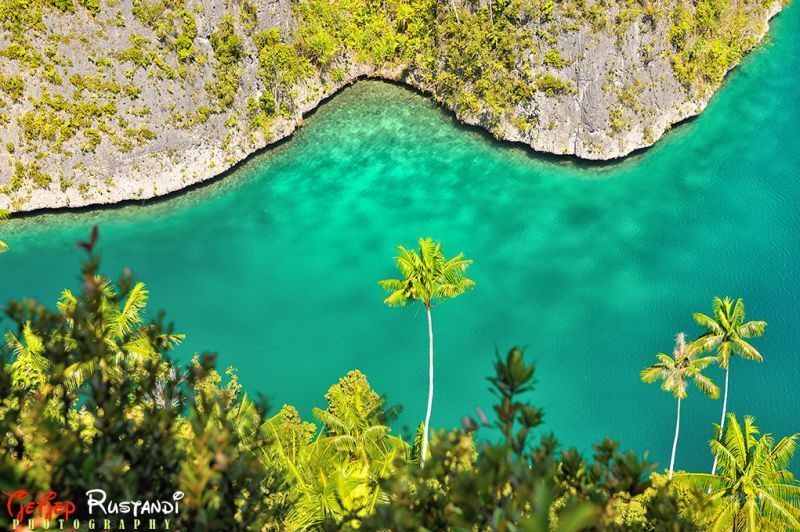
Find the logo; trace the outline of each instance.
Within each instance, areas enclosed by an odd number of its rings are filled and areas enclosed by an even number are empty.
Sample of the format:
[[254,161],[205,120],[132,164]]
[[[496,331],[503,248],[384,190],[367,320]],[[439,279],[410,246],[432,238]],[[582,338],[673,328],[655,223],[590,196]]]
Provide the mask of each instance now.
[[41,498],[35,501],[26,490],[18,490],[10,493],[3,489],[1,493],[7,497],[6,510],[8,514],[15,522],[20,523],[27,519],[36,517],[37,518],[49,521],[56,519],[61,518],[65,521],[69,520],[70,515],[75,513],[76,509],[76,505],[71,501],[64,501],[56,500],[57,494],[55,491],[49,491]]
[[[12,520],[11,531],[25,526],[28,530],[57,530],[86,528],[104,530],[170,530],[174,517],[180,512],[179,503],[184,497],[184,492],[176,491],[169,500],[152,500],[111,501],[103,489],[91,489],[86,492],[85,511],[78,512],[78,505],[73,501],[59,499],[56,491],[49,491],[37,497],[21,489],[14,491],[1,490],[6,500],[4,507],[7,514]],[[88,519],[77,519],[77,515],[89,516]]]

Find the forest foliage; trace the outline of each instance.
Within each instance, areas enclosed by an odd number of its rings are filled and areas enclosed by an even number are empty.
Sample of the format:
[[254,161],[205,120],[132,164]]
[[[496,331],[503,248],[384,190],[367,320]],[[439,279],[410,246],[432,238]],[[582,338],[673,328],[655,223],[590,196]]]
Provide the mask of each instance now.
[[[592,456],[561,446],[555,436],[541,431],[543,412],[531,402],[536,367],[519,347],[497,354],[489,383],[495,397],[492,416],[464,417],[460,429],[434,431],[425,467],[420,467],[421,433],[407,440],[391,431],[399,410],[371,388],[365,375],[355,369],[335,383],[325,395],[326,407],[314,409],[311,422],[287,404],[270,416],[266,400],[244,392],[233,367],[221,373],[215,367],[215,354],[198,354],[186,365],[173,359],[173,350],[184,339],[160,313],[147,320],[148,290],[126,269],[116,283],[101,274],[95,234],[80,245],[87,250],[77,291],[64,290],[54,309],[29,300],[10,301],[4,311],[15,327],[6,334],[4,354],[0,361],[0,484],[39,493],[55,488],[65,498],[82,502],[88,489],[103,488],[112,500],[163,499],[178,489],[186,494],[174,526],[180,530],[358,529],[603,530],[690,530],[720,523],[738,527],[753,515],[757,525],[788,525],[800,515],[800,489],[788,469],[797,435],[776,442],[770,435],[759,436],[751,418],[745,418],[744,429],[732,415],[723,440],[712,439],[711,448],[722,457],[719,475],[679,473],[673,482],[657,472],[655,465],[607,438],[595,444]],[[738,494],[744,478],[746,489],[762,495],[751,500]],[[778,505],[765,504],[767,496],[783,502]],[[8,516],[0,511],[0,525],[8,525]]]

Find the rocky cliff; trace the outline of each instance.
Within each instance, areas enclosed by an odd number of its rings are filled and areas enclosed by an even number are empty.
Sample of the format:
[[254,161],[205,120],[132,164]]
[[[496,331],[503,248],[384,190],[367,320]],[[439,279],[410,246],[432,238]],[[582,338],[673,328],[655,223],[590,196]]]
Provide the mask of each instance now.
[[770,0],[636,0],[493,0],[442,2],[435,0],[118,0],[0,0],[0,207],[14,211],[106,203],[157,196],[215,176],[258,149],[290,134],[320,101],[361,76],[402,81],[430,94],[465,122],[485,127],[499,138],[521,142],[541,151],[590,159],[614,159],[656,142],[671,125],[702,111],[727,72],[762,39],[781,4]]

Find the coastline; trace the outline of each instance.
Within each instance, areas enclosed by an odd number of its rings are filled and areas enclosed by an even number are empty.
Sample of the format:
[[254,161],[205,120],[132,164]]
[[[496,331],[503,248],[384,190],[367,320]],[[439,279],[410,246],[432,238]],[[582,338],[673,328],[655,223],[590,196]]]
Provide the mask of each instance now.
[[[0,197],[0,208],[9,209],[13,217],[32,216],[48,213],[116,207],[166,199],[225,178],[255,155],[289,140],[296,130],[302,127],[305,119],[342,90],[362,80],[373,80],[396,84],[432,99],[443,110],[449,113],[463,126],[477,128],[497,141],[523,147],[536,156],[573,159],[586,164],[615,164],[656,144],[671,129],[700,115],[717,92],[725,86],[729,74],[741,64],[743,57],[727,70],[720,86],[694,100],[688,100],[663,111],[659,118],[660,122],[651,139],[628,137],[618,151],[607,154],[594,152],[580,140],[580,123],[571,139],[571,147],[566,149],[555,144],[552,138],[532,135],[521,131],[505,120],[500,127],[492,128],[480,114],[464,114],[452,108],[414,73],[401,66],[390,69],[376,69],[371,65],[345,60],[346,74],[342,81],[334,83],[318,76],[303,88],[304,102],[299,105],[292,119],[280,118],[275,121],[270,137],[245,138],[242,134],[232,142],[236,149],[219,145],[219,139],[208,138],[184,151],[177,163],[172,155],[151,156],[151,160],[137,160],[133,166],[115,170],[122,183],[109,188],[100,196],[83,197],[74,190],[64,192],[48,189],[32,190],[27,202],[15,209],[9,199]],[[748,55],[758,52],[771,28],[770,21],[782,11],[784,4],[774,3],[767,14],[762,32],[757,37],[758,44]],[[158,178],[146,178],[153,174]]]

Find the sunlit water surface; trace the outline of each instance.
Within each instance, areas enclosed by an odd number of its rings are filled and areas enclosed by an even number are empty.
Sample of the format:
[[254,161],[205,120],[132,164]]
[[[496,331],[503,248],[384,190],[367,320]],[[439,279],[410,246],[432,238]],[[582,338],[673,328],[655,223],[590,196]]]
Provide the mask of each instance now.
[[[307,416],[333,382],[353,367],[364,371],[375,388],[406,407],[398,426],[415,424],[423,417],[427,382],[425,317],[420,310],[385,308],[377,280],[394,274],[392,258],[397,244],[413,245],[420,235],[442,240],[449,255],[461,251],[474,260],[475,291],[434,309],[437,360],[434,425],[451,427],[479,406],[488,411],[492,401],[486,383],[495,352],[521,343],[538,366],[535,401],[545,409],[545,431],[555,431],[563,443],[584,448],[608,434],[664,463],[669,455],[676,407],[671,396],[639,381],[639,372],[660,351],[671,351],[675,332],[699,333],[690,313],[709,310],[714,294],[744,297],[749,317],[768,320],[767,335],[755,343],[766,356],[763,365],[735,359],[732,366],[730,407],[736,414],[755,414],[763,430],[783,435],[800,429],[798,263],[800,124],[800,13],[795,6],[776,18],[769,45],[746,59],[700,118],[676,128],[653,148],[615,164],[597,166],[538,156],[527,150],[494,142],[475,130],[465,130],[426,98],[395,86],[366,81],[348,89],[323,106],[290,141],[255,157],[229,177],[181,196],[145,206],[12,220],[1,229],[12,250],[0,258],[0,300],[29,295],[54,304],[61,288],[76,285],[80,254],[72,245],[98,223],[105,272],[116,275],[128,265],[152,290],[151,309],[164,309],[188,339],[178,352],[185,361],[196,351],[219,351],[222,365],[236,365],[246,388],[295,405]],[[704,469],[710,465],[706,442],[722,405],[692,390],[685,403],[678,466]],[[721,384],[723,374],[716,368],[710,374]]]

